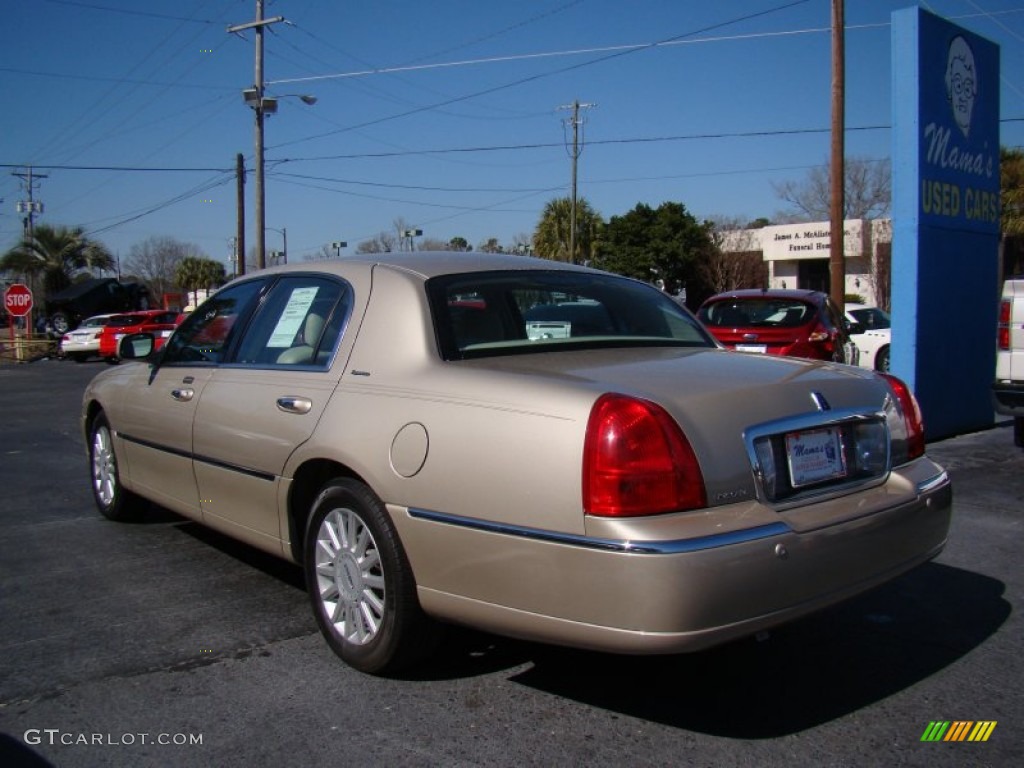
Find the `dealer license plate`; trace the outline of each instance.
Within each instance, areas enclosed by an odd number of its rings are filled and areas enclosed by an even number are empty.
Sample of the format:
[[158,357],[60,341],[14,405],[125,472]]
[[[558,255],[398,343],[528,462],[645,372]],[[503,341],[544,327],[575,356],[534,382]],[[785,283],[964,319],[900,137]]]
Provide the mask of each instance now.
[[763,344],[738,344],[735,346],[736,351],[758,353],[763,354],[767,352],[767,347]]
[[829,428],[809,431],[786,434],[786,445],[791,484],[794,488],[798,488],[846,476],[845,458],[838,430]]

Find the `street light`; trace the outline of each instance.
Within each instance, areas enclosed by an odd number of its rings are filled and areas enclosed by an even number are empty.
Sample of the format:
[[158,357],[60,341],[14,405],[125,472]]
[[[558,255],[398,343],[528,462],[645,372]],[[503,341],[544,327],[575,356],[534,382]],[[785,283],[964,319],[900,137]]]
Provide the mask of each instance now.
[[[256,119],[255,136],[255,185],[256,251],[257,269],[262,269],[266,267],[265,248],[265,173],[264,144],[264,116],[276,113],[279,98],[294,97],[311,106],[317,102],[317,98],[307,94],[284,94],[280,96],[263,96],[262,83],[254,87],[242,91],[245,104],[254,110]],[[260,63],[258,79],[262,80],[262,67]]]
[[266,227],[266,229],[277,232],[282,235],[283,241],[283,252],[281,253],[274,251],[274,263],[277,264],[276,257],[278,256],[282,256],[282,263],[287,265],[287,235],[286,228],[278,229],[271,227]]
[[413,238],[423,235],[422,229],[406,229],[402,231],[401,236],[409,241],[409,250],[413,252],[414,248]]

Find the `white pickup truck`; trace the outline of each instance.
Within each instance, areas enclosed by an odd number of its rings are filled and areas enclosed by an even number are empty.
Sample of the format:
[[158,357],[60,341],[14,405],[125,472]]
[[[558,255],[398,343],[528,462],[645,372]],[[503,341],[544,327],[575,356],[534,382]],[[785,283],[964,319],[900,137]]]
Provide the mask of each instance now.
[[1014,416],[1014,441],[1017,446],[1024,447],[1024,277],[1005,280],[1000,306],[997,334],[997,359],[995,381],[992,389],[997,413]]

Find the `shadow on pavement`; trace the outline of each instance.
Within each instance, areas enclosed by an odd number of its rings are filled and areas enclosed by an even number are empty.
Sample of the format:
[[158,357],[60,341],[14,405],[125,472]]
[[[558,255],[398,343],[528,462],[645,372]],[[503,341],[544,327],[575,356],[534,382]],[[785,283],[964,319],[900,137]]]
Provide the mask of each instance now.
[[622,714],[716,736],[746,739],[771,738],[802,731],[851,713],[905,689],[951,665],[989,638],[1009,616],[1012,606],[1003,598],[1004,584],[994,579],[934,562],[863,596],[776,630],[767,641],[744,640],[701,653],[669,657],[620,657],[535,646],[530,655],[534,665],[511,679],[528,687]]

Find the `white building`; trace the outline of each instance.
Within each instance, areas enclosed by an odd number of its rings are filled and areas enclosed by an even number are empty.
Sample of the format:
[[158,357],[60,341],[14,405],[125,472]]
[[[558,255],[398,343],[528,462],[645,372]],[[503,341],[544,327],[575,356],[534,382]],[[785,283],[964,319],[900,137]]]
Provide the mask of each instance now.
[[[830,256],[830,222],[777,225],[723,233],[722,251],[737,253],[760,252],[768,267],[769,288],[800,288],[830,292],[829,260]],[[858,220],[844,221],[844,251],[846,262],[846,294],[859,294],[868,305],[878,305],[877,296],[888,293],[888,274],[891,252],[892,231],[891,220]]]

